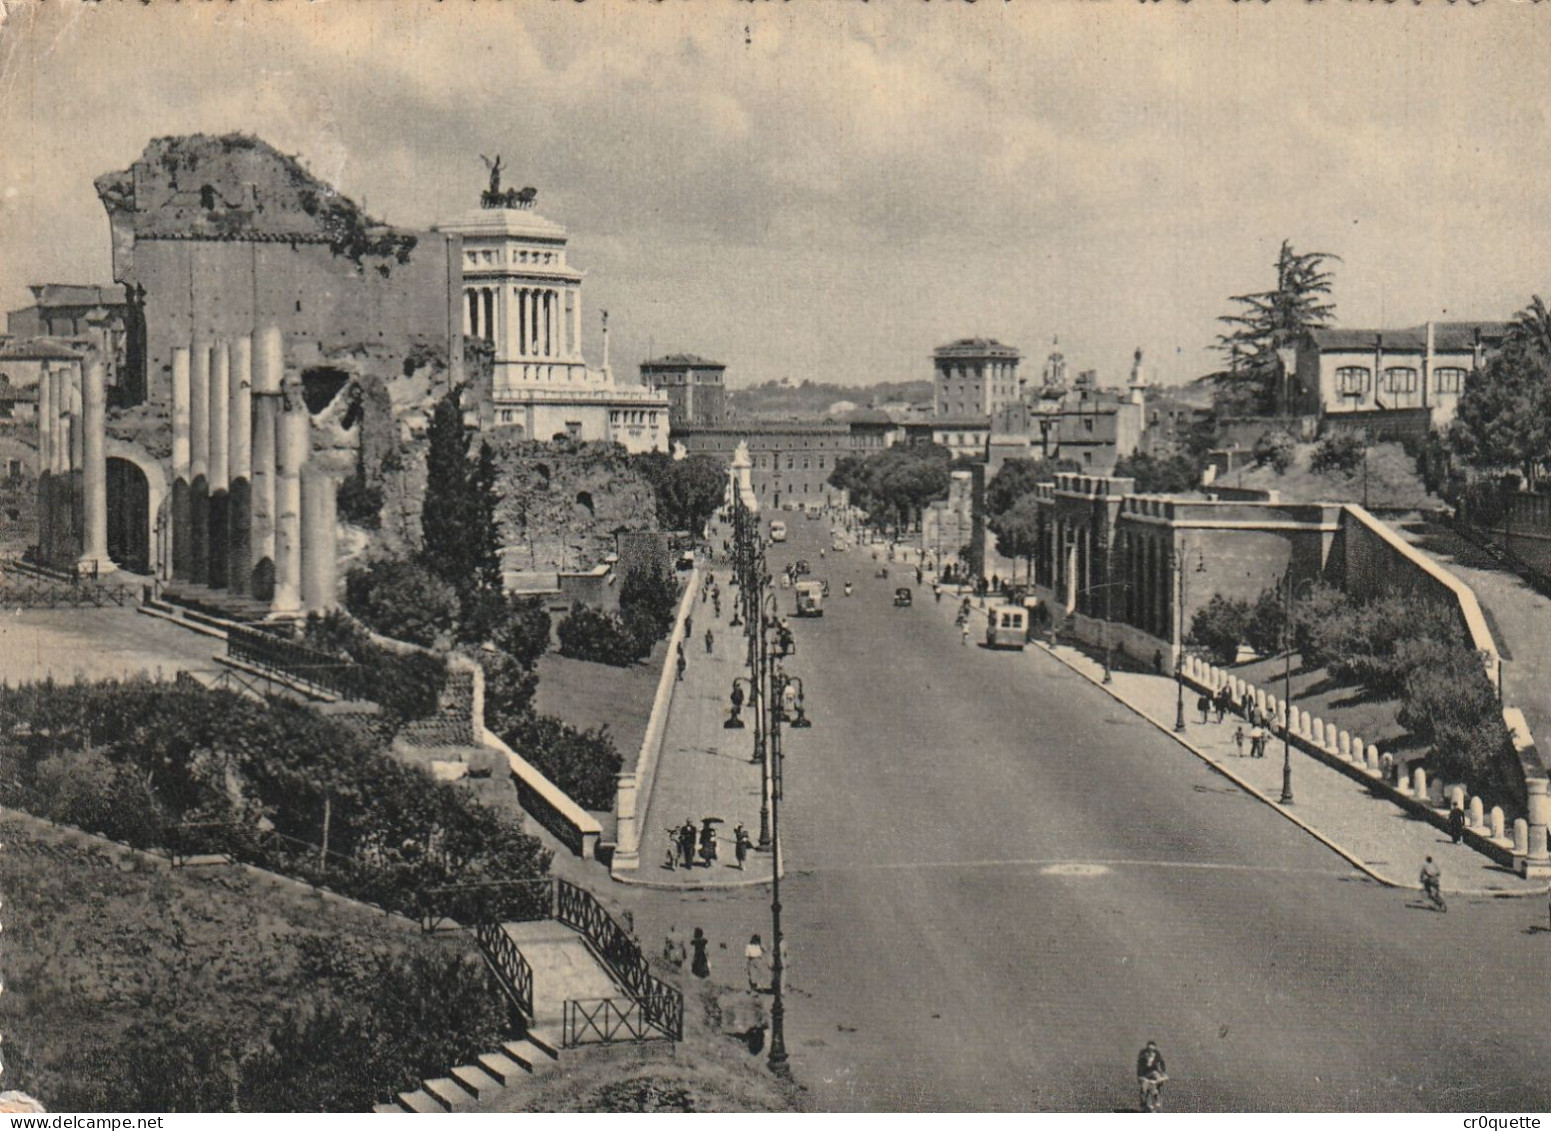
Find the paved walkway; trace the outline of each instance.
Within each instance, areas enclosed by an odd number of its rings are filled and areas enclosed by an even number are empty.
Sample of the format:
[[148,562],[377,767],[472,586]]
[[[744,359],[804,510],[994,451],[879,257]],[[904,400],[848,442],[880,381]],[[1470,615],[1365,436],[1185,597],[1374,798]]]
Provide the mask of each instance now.
[[[759,839],[762,786],[761,767],[753,761],[754,737],[751,712],[744,706],[745,729],[724,730],[734,678],[746,674],[746,639],[741,628],[728,625],[736,605],[736,591],[729,588],[730,567],[721,560],[710,567],[720,588],[722,617],[715,617],[712,602],[696,599],[685,647],[686,671],[676,690],[650,800],[641,821],[640,869],[633,873],[617,873],[614,878],[624,883],[684,890],[746,886],[768,882],[771,877],[770,854],[755,849],[740,871],[733,852],[734,828],[741,822],[756,845]],[[668,831],[692,820],[697,828],[705,817],[720,817],[724,822],[717,827],[719,858],[711,867],[667,867]],[[704,637],[708,628],[713,633],[713,648],[708,654]]]
[[[1432,854],[1442,869],[1445,895],[1526,896],[1546,893],[1545,882],[1525,881],[1463,843],[1457,846],[1439,829],[1370,792],[1359,783],[1294,747],[1292,753],[1294,804],[1281,806],[1283,759],[1280,741],[1273,742],[1266,757],[1255,760],[1239,754],[1233,740],[1236,721],[1231,715],[1221,724],[1200,725],[1194,707],[1196,695],[1186,688],[1186,732],[1173,736],[1187,749],[1210,764],[1250,794],[1293,821],[1371,877],[1390,886],[1420,890],[1415,878],[1425,857]],[[1114,670],[1110,685],[1102,685],[1103,663],[1066,644],[1053,648],[1037,643],[1028,646],[1047,652],[1079,674],[1100,685],[1117,700],[1171,735],[1176,717],[1176,684],[1170,677]],[[984,613],[974,609],[974,639],[983,639]],[[940,606],[945,616],[953,616],[954,603],[946,600]]]
[[1405,539],[1470,586],[1478,599],[1503,659],[1504,698],[1507,704],[1521,709],[1538,744],[1551,740],[1551,641],[1544,629],[1551,617],[1551,602],[1518,576],[1497,563],[1495,559],[1455,531],[1424,515],[1416,515],[1393,525]]

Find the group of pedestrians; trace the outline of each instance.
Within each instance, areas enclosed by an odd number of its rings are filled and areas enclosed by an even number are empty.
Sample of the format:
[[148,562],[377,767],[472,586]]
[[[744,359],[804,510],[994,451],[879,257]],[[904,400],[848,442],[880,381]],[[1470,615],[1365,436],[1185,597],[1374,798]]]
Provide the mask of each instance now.
[[[665,870],[690,869],[697,867],[712,868],[721,856],[716,827],[723,819],[715,817],[702,818],[698,831],[693,820],[685,819],[684,824],[666,829],[668,844],[664,865]],[[750,836],[742,824],[736,824],[733,833],[734,866],[741,870],[745,868],[747,857],[753,846]]]
[[1213,695],[1203,692],[1198,698],[1196,705],[1202,725],[1212,722],[1214,715],[1216,724],[1223,724],[1229,714],[1237,715],[1241,721],[1236,724],[1233,738],[1237,755],[1263,759],[1273,734],[1266,714],[1247,690],[1236,702],[1229,687],[1225,685]]
[[[676,924],[670,927],[664,940],[662,955],[664,962],[681,971],[687,964],[692,975],[707,980],[711,974],[709,958],[710,941],[702,928],[696,926],[687,945]],[[759,933],[753,933],[745,946],[743,954],[745,975],[748,988],[752,993],[772,993],[774,951],[767,951]],[[790,953],[784,936],[779,947],[783,976],[783,988],[791,988],[791,968]]]

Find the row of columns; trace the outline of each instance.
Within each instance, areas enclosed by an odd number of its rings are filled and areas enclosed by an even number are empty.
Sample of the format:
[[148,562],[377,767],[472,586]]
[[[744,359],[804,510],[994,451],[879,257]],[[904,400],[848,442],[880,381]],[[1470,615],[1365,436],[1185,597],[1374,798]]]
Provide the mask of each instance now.
[[108,556],[106,482],[106,369],[99,353],[90,353],[81,365],[45,368],[39,379],[38,434],[39,549],[41,560],[55,567],[99,575],[117,568]]
[[267,326],[255,335],[213,340],[197,336],[189,346],[175,346],[172,353],[173,433],[172,578],[269,603],[272,613],[286,615],[330,609],[336,603],[335,482],[325,471],[310,464],[311,419],[298,385],[285,383],[283,342],[279,326]]
[[579,292],[542,287],[513,287],[509,298],[503,292],[503,285],[469,287],[465,291],[464,333],[502,346],[498,355],[508,357],[558,359],[579,355],[581,337]]

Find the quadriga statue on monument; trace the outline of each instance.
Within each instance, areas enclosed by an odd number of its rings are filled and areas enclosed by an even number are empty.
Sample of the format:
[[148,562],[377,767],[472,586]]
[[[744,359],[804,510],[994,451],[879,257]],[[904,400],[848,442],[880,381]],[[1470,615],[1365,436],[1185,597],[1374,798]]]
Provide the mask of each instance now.
[[519,190],[514,188],[501,191],[501,179],[503,164],[500,154],[493,161],[481,153],[481,157],[489,172],[489,186],[481,195],[481,204],[483,208],[494,209],[504,208],[528,210],[532,208],[536,199],[537,191],[535,187],[528,186]]

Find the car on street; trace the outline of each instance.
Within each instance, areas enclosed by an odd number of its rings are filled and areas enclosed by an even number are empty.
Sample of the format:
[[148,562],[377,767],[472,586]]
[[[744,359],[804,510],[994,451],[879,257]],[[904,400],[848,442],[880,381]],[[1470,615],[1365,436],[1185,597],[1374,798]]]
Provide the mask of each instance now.
[[895,590],[894,603],[895,607],[911,607],[913,604],[913,591],[908,587],[900,587]]
[[794,614],[799,617],[823,617],[822,603],[827,587],[825,582],[816,578],[797,582],[795,589],[796,606]]
[[787,527],[785,522],[780,520],[773,520],[770,525],[769,530],[769,534],[771,542],[785,542],[787,538]]
[[806,576],[811,572],[809,563],[804,558],[796,561],[793,568],[796,576]]
[[1022,605],[1003,604],[992,606],[988,613],[986,636],[986,647],[1023,650],[1028,639],[1029,610]]

